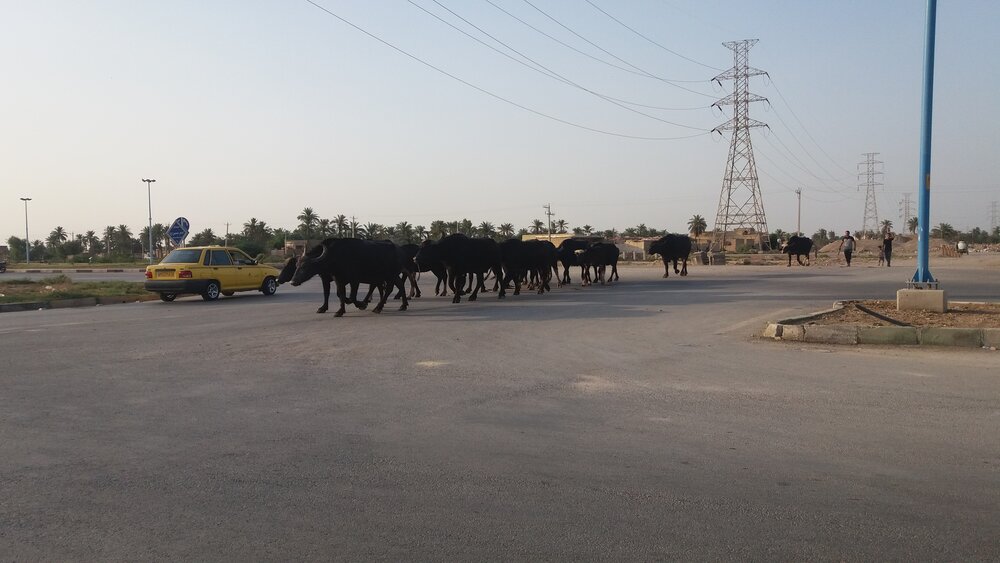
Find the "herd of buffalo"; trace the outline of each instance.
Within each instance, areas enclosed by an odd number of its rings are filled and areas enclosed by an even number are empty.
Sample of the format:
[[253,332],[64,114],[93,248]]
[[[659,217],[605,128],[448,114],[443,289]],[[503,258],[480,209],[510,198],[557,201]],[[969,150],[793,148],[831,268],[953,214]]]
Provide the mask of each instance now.
[[[323,313],[328,311],[331,283],[335,283],[340,304],[335,316],[342,316],[348,303],[365,310],[375,290],[379,292],[379,301],[372,312],[380,313],[394,287],[397,291],[396,298],[402,301],[400,310],[407,310],[409,297],[421,297],[416,276],[422,272],[432,272],[437,279],[435,295],[446,296],[450,288],[455,304],[468,292],[468,301],[475,301],[480,291],[486,291],[485,279],[491,274],[495,277],[494,289],[502,300],[513,283],[513,295],[519,295],[522,285],[541,294],[549,290],[553,275],[558,286],[571,283],[570,270],[572,266],[580,267],[582,285],[589,285],[595,281],[604,284],[618,279],[617,264],[620,252],[616,244],[580,238],[565,239],[558,248],[549,241],[511,239],[499,242],[489,238],[471,238],[461,234],[452,234],[435,241],[398,245],[390,241],[373,241],[350,238],[330,238],[310,249],[300,257],[289,258],[280,273],[278,283],[290,282],[297,286],[318,275],[323,283],[324,303],[316,312]],[[667,278],[672,264],[675,273],[686,277],[688,258],[692,250],[691,240],[687,235],[667,234],[652,243],[648,252],[662,257]],[[813,242],[805,237],[792,237],[785,249],[790,256],[808,255]],[[359,300],[358,289],[361,284],[369,284],[367,295]],[[409,295],[404,286],[408,280],[410,284]]]

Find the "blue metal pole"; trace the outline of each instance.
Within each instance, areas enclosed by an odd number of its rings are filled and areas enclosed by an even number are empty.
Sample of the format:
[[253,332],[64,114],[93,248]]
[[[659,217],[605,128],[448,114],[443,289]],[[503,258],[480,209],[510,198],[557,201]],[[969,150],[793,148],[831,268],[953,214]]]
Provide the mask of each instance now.
[[931,144],[935,40],[936,16],[936,0],[927,0],[927,15],[925,49],[920,158],[920,179],[918,219],[918,252],[917,270],[912,280],[915,283],[936,283],[929,270],[929,237],[930,233],[929,216],[930,194]]

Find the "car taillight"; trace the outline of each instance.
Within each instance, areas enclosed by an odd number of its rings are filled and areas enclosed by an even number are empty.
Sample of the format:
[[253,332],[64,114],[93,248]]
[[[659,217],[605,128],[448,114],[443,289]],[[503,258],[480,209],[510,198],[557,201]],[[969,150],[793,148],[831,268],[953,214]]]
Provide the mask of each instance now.
[[189,279],[193,277],[192,272],[189,270],[181,270],[178,274],[179,279],[180,278],[185,278]]
[[151,271],[150,270],[146,270],[145,273],[145,278],[148,279],[152,279],[153,277],[153,275]]

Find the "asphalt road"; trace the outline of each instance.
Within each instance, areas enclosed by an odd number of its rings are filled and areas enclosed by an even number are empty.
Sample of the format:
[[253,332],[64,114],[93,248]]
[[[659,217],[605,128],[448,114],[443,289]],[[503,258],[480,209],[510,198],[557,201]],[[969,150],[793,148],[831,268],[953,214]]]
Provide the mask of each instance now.
[[[382,315],[349,309],[347,316],[317,315],[319,282],[281,290],[273,299],[247,293],[208,304],[196,298],[103,307],[0,314],[0,560],[202,559],[673,560],[997,560],[1000,553],[1000,352],[946,349],[841,348],[754,340],[750,335],[767,320],[822,308],[839,298],[891,297],[913,271],[912,261],[885,268],[692,267],[690,277],[662,280],[656,268],[622,268],[622,281],[611,287],[561,288],[546,296],[527,295],[455,305],[428,292],[402,313],[392,303]],[[995,263],[955,259],[931,267],[953,299],[999,299],[1000,277]]]

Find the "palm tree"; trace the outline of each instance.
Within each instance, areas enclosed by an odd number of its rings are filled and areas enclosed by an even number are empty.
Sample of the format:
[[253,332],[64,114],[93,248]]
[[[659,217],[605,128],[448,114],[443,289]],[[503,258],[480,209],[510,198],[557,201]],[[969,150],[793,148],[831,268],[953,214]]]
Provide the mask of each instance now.
[[348,224],[347,227],[349,230],[351,237],[356,237],[361,224],[356,221],[352,219]]
[[696,213],[688,222],[689,231],[695,238],[706,232],[707,228],[707,223],[704,217]]
[[377,223],[367,223],[360,229],[359,234],[364,235],[361,237],[370,240],[375,240],[383,238],[383,226]]
[[946,223],[942,223],[934,230],[938,231],[938,235],[945,240],[949,241],[956,237],[957,232],[950,224]]
[[429,237],[433,239],[439,239],[447,235],[447,225],[445,221],[441,220],[433,220],[430,226]]
[[560,219],[555,222],[556,233],[563,234],[567,233],[567,229],[568,225],[567,221],[563,219]]
[[49,235],[46,240],[51,247],[55,247],[64,242],[69,238],[64,228],[58,225]]
[[912,217],[907,220],[907,228],[911,234],[915,234],[919,224],[919,219],[916,217]]
[[888,232],[892,229],[893,225],[892,221],[888,219],[886,219],[881,221],[881,231],[883,234]]
[[509,238],[513,237],[515,233],[514,226],[510,223],[502,223],[499,228],[499,233],[501,237],[505,238]]
[[117,237],[117,231],[115,227],[110,225],[106,226],[103,232],[105,240],[105,252],[106,256],[112,254],[114,247],[114,243]]
[[412,225],[405,221],[401,221],[394,227],[396,236],[401,243],[409,244],[414,242],[414,233]]
[[495,228],[492,223],[487,221],[483,221],[479,226],[477,230],[479,235],[486,238],[493,238],[495,235]]
[[534,219],[530,228],[530,232],[533,234],[540,234],[544,232],[544,228],[545,224],[539,219]]
[[96,232],[92,230],[88,230],[83,237],[83,241],[86,249],[88,253],[93,254],[95,251],[95,247],[99,242]]
[[331,220],[323,218],[325,219],[319,219],[317,223],[317,232],[320,237],[325,238],[329,237],[333,231],[333,228]]
[[132,255],[134,251],[132,244],[133,242],[131,229],[127,225],[121,224],[117,227],[117,235],[118,241],[117,248],[118,252],[124,255]]
[[413,231],[418,241],[422,241],[426,240],[428,235],[426,227],[422,225],[418,225],[414,227]]
[[347,218],[344,214],[340,214],[335,217],[333,222],[336,229],[336,235],[339,237],[344,237],[346,233],[348,226]]
[[594,230],[594,229],[591,225],[587,224],[582,227],[582,230],[585,235],[589,236],[593,234]]
[[645,237],[649,236],[649,228],[643,223],[641,223],[635,227],[635,233],[640,237]]
[[305,207],[302,212],[295,218],[300,221],[299,228],[303,230],[306,236],[307,245],[309,240],[317,225],[319,217],[311,207]]
[[610,240],[614,240],[618,238],[618,233],[616,229],[612,228],[604,231],[603,236],[604,238]]

